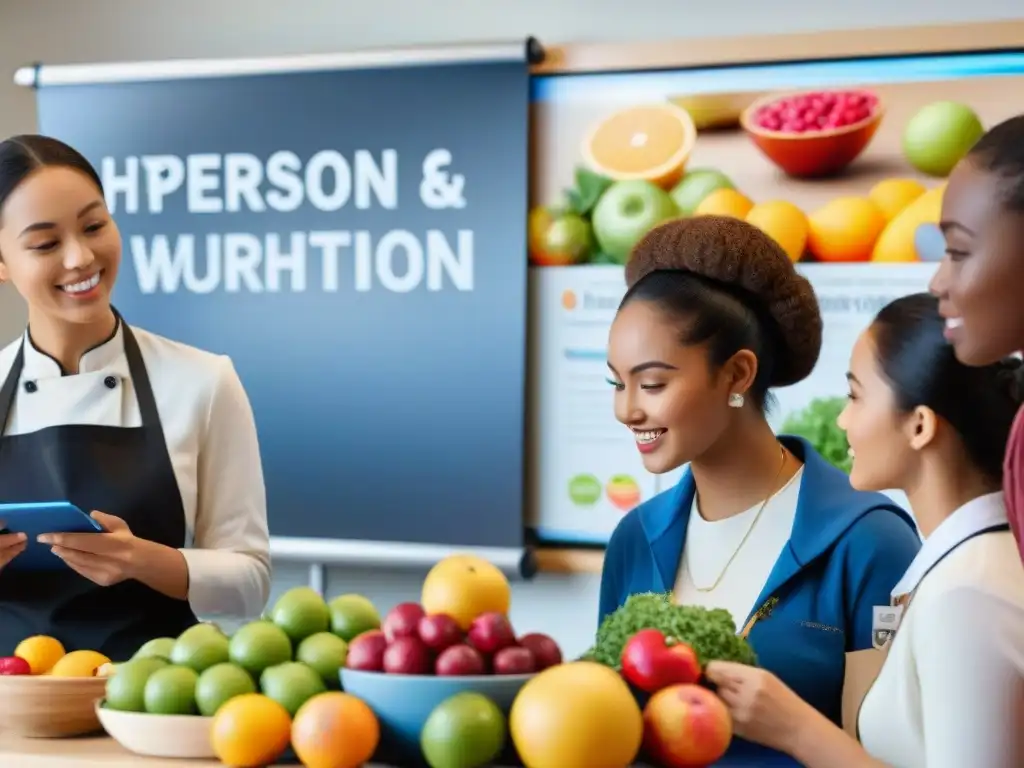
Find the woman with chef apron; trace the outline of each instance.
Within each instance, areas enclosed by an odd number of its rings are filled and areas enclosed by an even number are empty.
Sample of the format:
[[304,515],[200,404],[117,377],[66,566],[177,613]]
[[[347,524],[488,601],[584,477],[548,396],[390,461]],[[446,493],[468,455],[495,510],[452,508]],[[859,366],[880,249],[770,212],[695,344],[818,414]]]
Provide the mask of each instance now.
[[105,203],[101,179],[79,152],[54,139],[23,135],[0,143],[0,282],[10,283],[28,305],[28,329],[0,353],[0,504],[68,501],[92,516],[103,532],[46,534],[39,539],[60,560],[48,569],[19,569],[17,559],[29,544],[18,532],[0,533],[0,656],[10,655],[21,640],[34,635],[52,635],[68,650],[93,649],[119,661],[127,658],[151,638],[178,635],[203,615],[257,616],[265,605],[270,583],[269,542],[261,461],[251,406],[230,360],[131,327],[109,303],[122,257],[122,241]]

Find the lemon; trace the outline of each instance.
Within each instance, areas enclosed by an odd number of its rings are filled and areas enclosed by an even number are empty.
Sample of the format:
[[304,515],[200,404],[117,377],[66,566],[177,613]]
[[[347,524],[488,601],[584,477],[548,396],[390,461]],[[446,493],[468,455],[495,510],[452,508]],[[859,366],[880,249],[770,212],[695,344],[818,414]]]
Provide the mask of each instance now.
[[53,676],[58,677],[97,677],[98,670],[111,662],[109,658],[98,652],[90,650],[78,650],[65,655],[56,662],[49,673]]
[[30,665],[32,675],[39,675],[49,673],[57,662],[64,656],[66,652],[62,644],[54,638],[42,635],[28,637],[20,643],[15,650],[14,655],[23,659]]
[[855,197],[841,197],[831,201],[813,213],[809,218],[809,232],[808,245],[811,252],[818,261],[829,262],[862,262],[870,259],[874,247],[887,223],[886,217],[876,204],[867,198]]
[[941,185],[926,192],[905,208],[885,227],[874,246],[871,258],[873,262],[895,263],[919,261],[915,239],[917,229],[923,224],[937,224],[940,218],[942,201],[945,185]]
[[697,216],[704,215],[713,215],[728,216],[740,219],[745,218],[755,204],[747,197],[734,189],[722,188],[711,192],[698,203],[694,210],[693,215]]
[[799,261],[805,250],[808,238],[808,221],[803,211],[793,203],[781,199],[757,204],[746,214],[746,222],[761,230],[779,244],[793,262]]
[[868,193],[868,197],[879,209],[884,215],[887,221],[891,221],[911,203],[926,192],[926,187],[915,179],[894,178],[878,182]]

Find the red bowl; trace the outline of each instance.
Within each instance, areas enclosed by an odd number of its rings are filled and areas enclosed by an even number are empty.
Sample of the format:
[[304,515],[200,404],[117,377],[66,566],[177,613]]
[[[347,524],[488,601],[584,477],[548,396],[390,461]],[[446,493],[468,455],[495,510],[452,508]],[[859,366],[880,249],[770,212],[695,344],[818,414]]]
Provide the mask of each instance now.
[[813,178],[833,175],[843,170],[859,156],[872,140],[884,116],[884,106],[877,94],[861,89],[851,89],[871,96],[874,100],[873,112],[866,118],[842,127],[807,130],[799,133],[768,129],[759,125],[755,118],[762,108],[781,100],[822,92],[818,91],[805,91],[765,96],[752,104],[741,114],[741,125],[761,152],[785,173],[794,177]]

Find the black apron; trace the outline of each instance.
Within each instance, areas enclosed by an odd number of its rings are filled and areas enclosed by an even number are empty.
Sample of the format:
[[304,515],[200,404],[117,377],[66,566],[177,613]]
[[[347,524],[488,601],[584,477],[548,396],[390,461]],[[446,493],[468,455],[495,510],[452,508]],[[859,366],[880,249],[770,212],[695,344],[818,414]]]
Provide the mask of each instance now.
[[[128,325],[121,321],[124,349],[141,416],[141,427],[131,428],[83,425],[58,425],[27,434],[2,436],[16,395],[31,398],[37,387],[28,381],[19,393],[19,381],[24,365],[24,341],[0,393],[0,503],[22,503],[68,500],[87,513],[96,510],[122,518],[136,537],[179,549],[186,544],[185,514],[149,379],[136,339]],[[98,586],[65,566],[53,571],[19,570],[10,566],[0,570],[0,656],[11,655],[19,641],[33,635],[50,635],[61,641],[67,650],[96,649],[116,662],[129,659],[147,640],[164,636],[175,637],[198,621],[187,602],[170,598],[132,579],[109,587]],[[112,389],[124,385],[114,377],[107,377],[100,385]]]

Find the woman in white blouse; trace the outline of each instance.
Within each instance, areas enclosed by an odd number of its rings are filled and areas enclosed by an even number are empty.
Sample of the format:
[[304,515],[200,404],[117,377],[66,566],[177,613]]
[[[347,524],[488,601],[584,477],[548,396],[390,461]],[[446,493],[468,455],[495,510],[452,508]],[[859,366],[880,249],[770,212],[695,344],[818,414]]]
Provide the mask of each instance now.
[[907,494],[925,544],[892,595],[891,605],[876,607],[874,634],[877,649],[887,656],[878,677],[862,703],[858,718],[859,743],[829,722],[766,671],[728,663],[711,663],[707,672],[732,712],[738,734],[785,752],[810,768],[856,768],[885,765],[900,768],[1020,768],[1024,761],[1024,569],[1008,524],[1000,490],[1003,451],[1021,396],[1017,359],[977,369],[959,364],[946,341],[935,298],[922,294],[898,299],[883,309],[854,347],[849,374],[850,397],[839,423],[847,432],[854,461],[850,479],[856,488],[901,489]]
[[28,304],[28,327],[22,337],[0,351],[0,503],[68,501],[93,515],[103,533],[49,534],[40,539],[59,559],[51,569],[19,569],[18,558],[28,544],[18,532],[0,534],[0,656],[9,655],[20,640],[37,633],[57,637],[67,649],[90,648],[123,660],[150,638],[175,635],[197,622],[197,615],[258,615],[266,602],[270,578],[269,542],[261,461],[251,406],[230,360],[130,327],[109,303],[123,254],[120,234],[106,207],[101,181],[90,163],[73,148],[48,137],[19,136],[0,143],[0,282],[10,282]]

